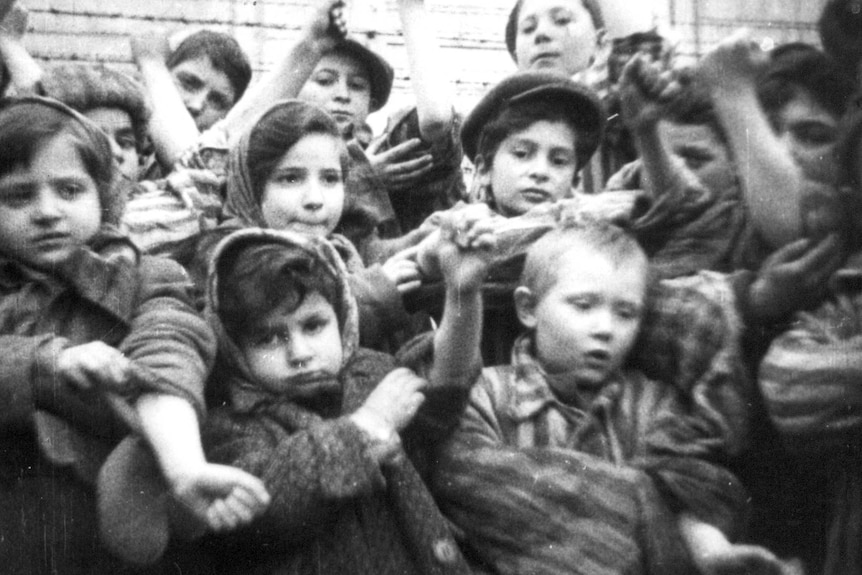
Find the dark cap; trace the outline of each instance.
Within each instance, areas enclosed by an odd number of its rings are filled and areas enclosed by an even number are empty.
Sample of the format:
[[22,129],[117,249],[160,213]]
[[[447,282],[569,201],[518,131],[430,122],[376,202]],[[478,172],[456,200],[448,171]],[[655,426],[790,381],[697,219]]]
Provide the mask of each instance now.
[[382,108],[388,100],[391,91],[394,78],[394,71],[391,65],[381,56],[356,40],[347,38],[338,43],[332,52],[341,52],[351,55],[364,65],[368,72],[370,82],[371,100],[370,112],[374,112]]
[[464,151],[471,161],[475,161],[480,135],[484,127],[511,104],[529,101],[534,101],[540,105],[544,102],[566,103],[565,109],[578,132],[579,140],[589,146],[578,150],[579,166],[583,166],[585,162],[595,151],[601,139],[606,119],[603,107],[596,93],[589,87],[554,73],[541,71],[526,71],[513,74],[494,86],[480,101],[469,114],[462,125],[461,138]]
[[862,59],[862,0],[830,0],[824,7],[818,22],[818,28],[821,41],[825,51],[831,55],[845,67],[854,71]]

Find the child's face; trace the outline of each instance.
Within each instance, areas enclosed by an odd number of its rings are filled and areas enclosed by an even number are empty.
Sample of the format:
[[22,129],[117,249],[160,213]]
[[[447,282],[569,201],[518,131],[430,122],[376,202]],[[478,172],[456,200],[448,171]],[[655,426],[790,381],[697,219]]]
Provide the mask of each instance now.
[[138,152],[134,129],[131,118],[128,113],[118,108],[99,107],[87,111],[84,115],[99,127],[108,136],[114,158],[118,163],[121,174],[131,181],[137,181],[140,169],[140,158]]
[[[555,283],[530,307],[525,309],[519,305],[519,316],[525,327],[535,330],[536,353],[543,368],[550,374],[570,373],[566,381],[586,383],[604,383],[624,362],[636,339],[645,303],[647,284],[647,262],[641,255],[634,255],[616,263],[607,255],[584,245],[576,244],[569,249],[553,271]],[[560,389],[560,394],[565,397],[567,390]]]
[[371,110],[371,82],[367,71],[360,61],[347,54],[332,51],[321,58],[308,81],[304,85],[298,96],[301,100],[320,106],[334,117],[343,132],[352,126],[364,123]]
[[838,119],[823,107],[804,89],[798,89],[792,99],[782,108],[772,115],[773,128],[807,178],[816,181],[830,183],[834,181],[838,167],[833,154],[838,136]]
[[341,158],[343,142],[333,135],[312,133],[301,138],[283,157],[266,180],[262,194],[261,209],[268,226],[274,229],[299,231],[325,237],[333,231],[341,218],[345,197]]
[[546,70],[559,71],[569,76],[588,68],[597,48],[599,36],[589,12],[585,9],[581,0],[525,0],[519,11],[516,40],[516,61],[520,70]]
[[727,190],[736,181],[735,169],[728,149],[714,129],[710,125],[696,124],[682,124],[662,120],[659,124],[660,136],[671,153],[682,161],[690,171],[696,175],[705,188],[709,190]]
[[28,166],[20,166],[0,178],[0,249],[8,256],[36,269],[47,270],[68,258],[74,250],[92,238],[98,232],[101,222],[101,207],[97,185],[86,169],[70,135],[60,134],[44,143],[37,151]]
[[510,135],[503,140],[496,152],[491,166],[485,166],[480,156],[477,167],[483,184],[491,186],[497,208],[501,214],[509,217],[523,214],[536,205],[553,202],[570,194],[573,180],[577,170],[576,133],[566,122],[539,120],[525,130]]
[[171,69],[172,76],[186,108],[192,116],[199,131],[203,132],[220,120],[225,117],[236,101],[236,93],[227,74],[214,68],[208,56],[201,56],[195,59],[183,61]]
[[308,293],[300,306],[290,312],[283,306],[272,312],[263,323],[242,338],[239,344],[252,375],[257,384],[274,393],[288,394],[292,397],[310,398],[327,391],[333,391],[333,377],[339,373],[343,357],[341,337],[336,314],[331,304],[318,292]]

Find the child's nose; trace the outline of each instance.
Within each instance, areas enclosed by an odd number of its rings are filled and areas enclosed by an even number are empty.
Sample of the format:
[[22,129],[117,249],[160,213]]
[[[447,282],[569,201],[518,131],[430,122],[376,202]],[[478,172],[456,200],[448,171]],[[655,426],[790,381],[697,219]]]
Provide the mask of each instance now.
[[289,362],[292,368],[301,368],[308,367],[310,362],[313,357],[313,352],[311,347],[304,337],[295,337],[291,339],[289,350]]
[[351,97],[350,89],[346,81],[340,81],[335,83],[335,98],[340,101],[349,101]]
[[530,176],[537,181],[546,181],[549,177],[550,164],[546,158],[537,155],[530,164],[529,171],[530,169]]
[[61,211],[59,208],[58,200],[55,193],[51,190],[42,188],[39,193],[39,196],[35,205],[35,210],[34,215],[37,220],[52,220],[61,217]]
[[609,310],[602,309],[594,311],[592,318],[592,333],[594,337],[602,341],[610,341],[613,330],[614,320],[613,313]]
[[122,165],[124,159],[123,150],[113,137],[109,137],[110,147],[111,145],[111,151],[113,156],[118,163]]
[[193,117],[197,117],[203,109],[206,99],[206,94],[202,90],[188,94],[184,99],[185,106]]
[[320,185],[316,182],[310,182],[305,191],[303,198],[303,206],[306,210],[315,211],[322,209],[324,202],[324,195]]

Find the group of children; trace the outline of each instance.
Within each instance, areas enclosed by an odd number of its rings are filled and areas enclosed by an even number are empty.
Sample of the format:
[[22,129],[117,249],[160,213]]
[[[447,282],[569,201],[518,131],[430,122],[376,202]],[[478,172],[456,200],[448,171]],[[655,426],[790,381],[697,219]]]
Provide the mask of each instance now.
[[[224,33],[197,31],[172,50],[159,33],[131,38],[138,80],[104,66],[40,65],[23,48],[26,8],[0,1],[3,98],[0,102],[0,339],[9,354],[1,361],[0,561],[10,573],[436,573],[552,574],[563,573],[839,574],[862,573],[862,471],[858,383],[862,370],[858,215],[862,160],[859,72],[810,44],[787,44],[765,53],[742,33],[726,39],[692,68],[675,68],[662,36],[653,30],[625,39],[606,38],[601,0],[517,0],[505,28],[506,44],[520,70],[496,84],[462,120],[454,111],[423,0],[397,0],[416,100],[373,139],[365,120],[388,101],[394,72],[385,59],[349,36],[343,0],[315,0],[297,42],[265,77],[251,83],[251,68],[239,45]],[[831,0],[820,25],[825,33],[860,20],[851,2]],[[464,184],[460,171],[464,155],[475,165],[474,181]]]

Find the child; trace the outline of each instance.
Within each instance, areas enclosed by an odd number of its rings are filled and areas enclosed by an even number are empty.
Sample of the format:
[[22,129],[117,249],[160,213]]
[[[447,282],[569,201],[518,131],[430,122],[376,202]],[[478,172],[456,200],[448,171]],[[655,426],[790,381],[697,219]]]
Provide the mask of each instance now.
[[40,82],[40,94],[58,100],[84,115],[102,129],[110,139],[112,152],[119,166],[121,174],[130,182],[137,182],[146,153],[149,110],[144,99],[143,89],[136,81],[124,74],[106,67],[77,64],[51,66],[45,71]]
[[203,238],[193,271],[201,285],[208,259],[218,241],[230,232],[243,228],[256,227],[300,231],[329,238],[337,246],[351,273],[351,286],[359,302],[363,345],[371,347],[382,345],[406,320],[400,292],[412,290],[418,283],[418,272],[414,262],[404,257],[366,268],[352,243],[335,232],[346,205],[346,180],[348,172],[348,154],[339,127],[331,116],[318,107],[296,100],[289,100],[277,104],[263,114],[232,150],[228,168],[227,188],[222,225]]
[[467,547],[484,567],[500,573],[595,573],[692,572],[688,554],[703,574],[780,568],[777,559],[764,549],[731,544],[728,538],[738,532],[746,498],[738,481],[720,465],[734,448],[727,440],[728,421],[717,415],[728,407],[740,408],[736,379],[710,371],[691,387],[659,384],[627,365],[648,306],[648,261],[634,239],[612,225],[585,220],[548,233],[531,247],[514,300],[520,322],[528,331],[518,339],[512,351],[512,364],[486,369],[476,385],[459,428],[444,449],[433,483],[442,509],[464,531]]
[[193,118],[199,131],[203,132],[225,117],[232,107],[243,95],[251,80],[252,70],[247,56],[233,37],[225,33],[209,30],[201,30],[186,37],[171,53],[166,62],[186,108]]
[[[0,559],[10,572],[92,573],[120,569],[99,543],[100,528],[111,550],[130,560],[148,560],[148,537],[161,526],[147,524],[148,518],[161,520],[159,494],[146,493],[138,508],[139,494],[123,474],[123,455],[113,448],[132,426],[151,446],[168,487],[178,502],[199,521],[219,529],[241,524],[265,505],[267,494],[257,479],[237,470],[205,462],[197,424],[203,408],[203,383],[215,351],[212,332],[189,305],[187,276],[168,260],[140,258],[129,241],[116,232],[123,200],[114,188],[117,178],[108,140],[95,125],[57,101],[35,98],[7,101],[0,111],[0,252],[2,256],[2,343],[8,354],[2,364],[4,462]],[[116,474],[99,470],[113,449],[120,459]],[[122,541],[126,534],[112,531],[139,520],[133,541]],[[218,508],[224,504],[246,510],[239,518]],[[117,541],[132,543],[129,549],[117,548]],[[97,473],[100,513],[97,517]],[[162,550],[167,540],[153,543]],[[156,509],[146,505],[156,498]]]
[[759,369],[759,384],[767,414],[780,440],[779,449],[771,452],[770,468],[778,461],[785,464],[767,486],[771,489],[760,503],[764,510],[762,540],[778,552],[798,557],[808,572],[831,574],[856,573],[862,569],[859,541],[862,536],[859,527],[862,514],[862,490],[859,453],[859,392],[860,370],[860,279],[859,206],[862,177],[861,149],[862,119],[858,113],[845,121],[839,141],[840,184],[846,187],[846,207],[853,215],[857,235],[851,245],[854,252],[828,282],[828,293],[811,312],[797,314],[772,343]]
[[221,242],[213,259],[208,287],[208,314],[217,332],[225,368],[215,374],[228,393],[227,405],[215,411],[204,432],[208,455],[211,459],[240,467],[262,478],[274,499],[267,513],[246,530],[216,541],[213,550],[226,559],[221,564],[241,573],[265,569],[285,573],[354,573],[358,574],[469,573],[444,519],[438,512],[417,470],[422,470],[431,446],[450,431],[465,403],[469,383],[478,371],[479,289],[486,267],[487,249],[493,247],[481,225],[455,219],[448,221],[446,239],[437,254],[446,280],[446,313],[433,339],[434,356],[427,383],[406,368],[397,368],[391,356],[358,348],[357,311],[339,254],[327,241],[314,235],[245,229]]

